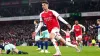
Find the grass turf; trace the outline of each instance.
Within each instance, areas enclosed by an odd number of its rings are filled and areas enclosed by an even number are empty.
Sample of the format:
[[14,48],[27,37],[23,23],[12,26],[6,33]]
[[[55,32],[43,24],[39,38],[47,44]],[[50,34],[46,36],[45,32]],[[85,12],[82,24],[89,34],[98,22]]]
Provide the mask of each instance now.
[[[83,47],[83,51],[79,53],[78,54],[74,48],[73,48],[62,46],[64,47],[60,47],[61,53],[62,51],[62,56],[100,56],[100,49],[97,48],[99,47]],[[35,46],[36,47],[32,46],[18,46],[17,48],[20,50],[28,52],[30,54],[7,54],[9,55],[5,54],[0,54],[0,56],[53,56],[53,55],[55,52],[55,50],[53,46],[49,46],[49,49],[50,53],[48,54],[43,53],[39,53],[39,51],[35,50],[38,48]]]

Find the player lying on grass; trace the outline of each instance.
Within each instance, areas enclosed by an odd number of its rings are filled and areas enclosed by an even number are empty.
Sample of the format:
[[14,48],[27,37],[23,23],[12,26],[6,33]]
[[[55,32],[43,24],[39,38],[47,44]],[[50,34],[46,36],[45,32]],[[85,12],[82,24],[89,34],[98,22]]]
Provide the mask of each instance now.
[[[5,46],[0,45],[0,53],[2,54],[3,53],[8,54],[12,53],[12,54],[16,53],[14,54],[29,54],[27,52],[19,51],[16,47],[15,45],[9,43],[5,43]],[[3,48],[5,51],[6,52],[2,52]]]

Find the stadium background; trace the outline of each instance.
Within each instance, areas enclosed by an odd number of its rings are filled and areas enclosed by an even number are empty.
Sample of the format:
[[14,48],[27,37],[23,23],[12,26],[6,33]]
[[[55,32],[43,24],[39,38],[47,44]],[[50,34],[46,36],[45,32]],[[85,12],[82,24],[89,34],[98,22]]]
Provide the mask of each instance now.
[[[39,20],[39,16],[38,16],[39,14],[42,10],[40,0],[0,0],[0,39],[3,39],[5,41],[9,41],[17,45],[20,45],[24,43],[25,42],[29,44],[27,45],[32,45],[33,41],[34,42],[31,38],[31,34],[34,30],[34,25],[33,21],[36,19]],[[60,13],[62,17],[72,25],[74,24],[74,20],[80,20],[78,21],[86,27],[86,34],[88,35],[89,39],[88,38],[89,42],[91,42],[93,38],[94,39],[96,40],[97,34],[97,30],[93,28],[92,27],[96,25],[96,20],[100,18],[100,1],[98,0],[48,0],[48,1],[50,5],[49,5],[50,7],[48,8],[55,10],[59,13]],[[61,28],[65,29],[66,28],[60,21]],[[62,32],[61,31],[62,35],[63,36],[64,36]],[[84,40],[86,38],[83,38],[83,42]]]

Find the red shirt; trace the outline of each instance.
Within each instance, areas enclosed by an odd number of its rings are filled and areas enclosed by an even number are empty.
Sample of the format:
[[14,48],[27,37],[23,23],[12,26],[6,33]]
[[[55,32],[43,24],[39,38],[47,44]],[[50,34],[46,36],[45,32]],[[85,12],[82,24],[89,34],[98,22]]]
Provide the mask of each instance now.
[[68,32],[66,32],[66,38],[70,38],[70,33]]
[[85,27],[83,25],[79,24],[77,25],[73,25],[73,27],[71,31],[74,31],[75,32],[75,36],[78,37],[80,35],[82,35],[82,29],[83,27],[85,32]]
[[86,41],[88,41],[89,37],[87,36],[85,36],[84,39]]
[[58,27],[56,28],[60,28],[60,25],[59,25],[57,17],[59,16],[59,14],[53,10],[49,10],[48,12],[43,11],[40,15],[40,21],[43,21],[46,25],[49,32],[51,32],[53,28]]

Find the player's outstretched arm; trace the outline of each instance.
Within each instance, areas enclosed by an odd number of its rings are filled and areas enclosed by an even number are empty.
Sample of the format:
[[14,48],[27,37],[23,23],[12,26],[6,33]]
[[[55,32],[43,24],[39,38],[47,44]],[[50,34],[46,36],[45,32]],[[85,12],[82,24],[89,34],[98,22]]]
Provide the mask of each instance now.
[[40,22],[38,27],[35,31],[36,33],[40,30],[43,25],[43,22]]
[[32,33],[32,37],[34,40],[34,38],[37,33],[41,28],[43,26],[43,22],[42,17],[40,12],[40,22],[38,28],[35,30],[36,31]]
[[56,11],[52,10],[53,13],[56,17],[58,19],[65,24],[70,28],[71,28],[70,24],[63,19]]
[[34,38],[37,33],[41,28],[43,26],[43,22],[40,22],[38,27],[35,31],[35,32],[32,33],[32,38]]
[[70,31],[70,33],[74,31],[74,24],[72,28]]
[[61,16],[58,16],[58,19],[65,24],[70,28],[71,28],[70,24],[64,20]]
[[64,31],[62,32],[66,33],[66,30],[65,32],[62,28],[61,31]]
[[84,26],[80,24],[80,25],[83,29],[84,31],[84,35],[86,30],[85,26]]

